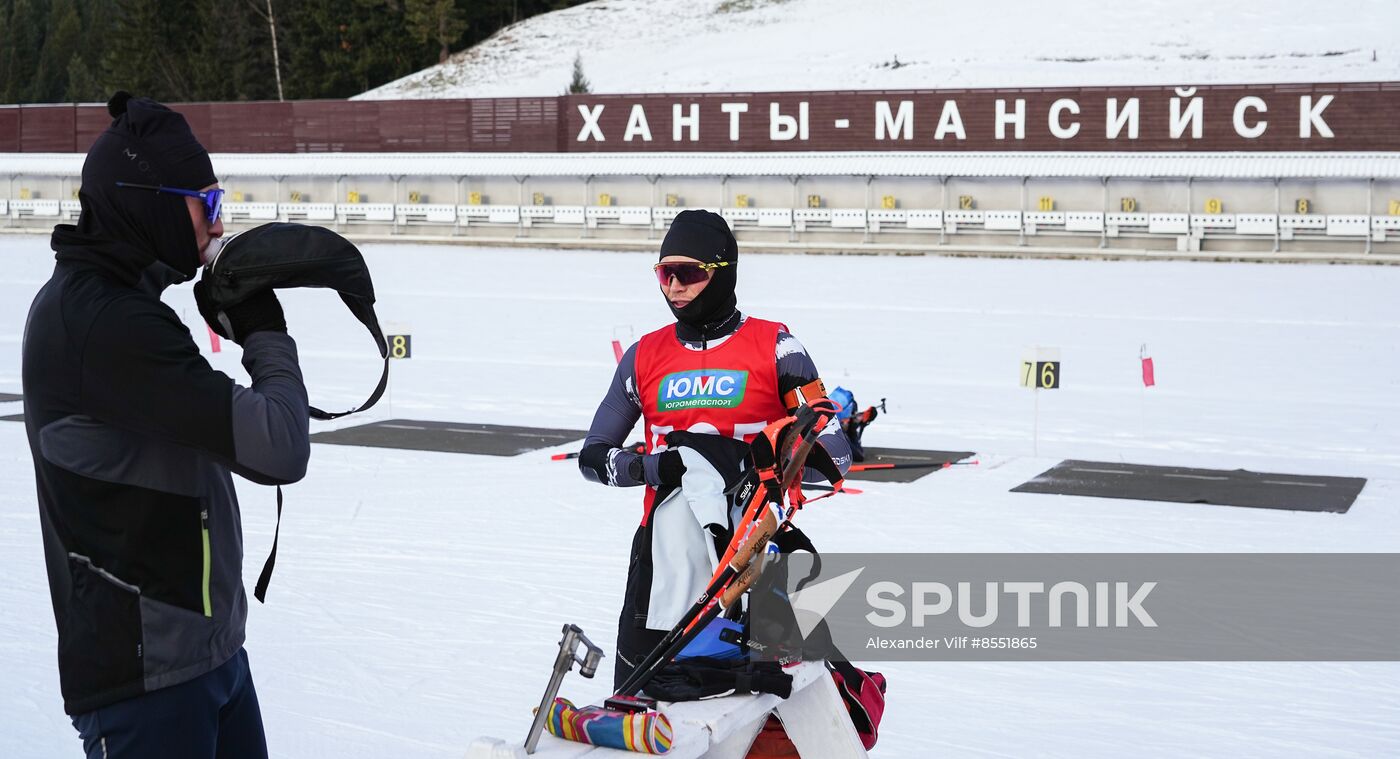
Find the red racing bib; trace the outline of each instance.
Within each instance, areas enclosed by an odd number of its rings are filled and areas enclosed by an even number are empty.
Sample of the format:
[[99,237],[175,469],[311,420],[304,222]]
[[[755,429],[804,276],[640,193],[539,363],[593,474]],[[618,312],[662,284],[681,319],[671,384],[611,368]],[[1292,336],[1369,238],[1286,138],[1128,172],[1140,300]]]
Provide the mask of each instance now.
[[[642,406],[647,454],[666,450],[665,434],[677,430],[724,435],[750,443],[768,424],[787,416],[779,391],[776,362],[777,335],[785,325],[748,316],[735,333],[718,346],[702,351],[688,349],[676,338],[673,324],[648,334],[639,340],[635,367],[638,395]],[[647,521],[655,504],[656,490],[647,485],[644,500],[643,525]]]

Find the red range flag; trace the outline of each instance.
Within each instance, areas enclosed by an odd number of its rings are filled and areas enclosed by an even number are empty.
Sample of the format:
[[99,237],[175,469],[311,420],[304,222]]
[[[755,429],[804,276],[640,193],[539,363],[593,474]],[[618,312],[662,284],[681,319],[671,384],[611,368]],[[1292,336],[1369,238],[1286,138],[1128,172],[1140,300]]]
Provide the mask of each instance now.
[[1145,387],[1151,387],[1155,385],[1155,379],[1153,359],[1149,356],[1141,357],[1142,375],[1142,380]]
[[616,360],[619,364],[623,357],[624,352],[619,340],[615,339],[611,341]]
[[210,327],[206,326],[208,332],[212,353],[221,353],[221,341],[219,335]]

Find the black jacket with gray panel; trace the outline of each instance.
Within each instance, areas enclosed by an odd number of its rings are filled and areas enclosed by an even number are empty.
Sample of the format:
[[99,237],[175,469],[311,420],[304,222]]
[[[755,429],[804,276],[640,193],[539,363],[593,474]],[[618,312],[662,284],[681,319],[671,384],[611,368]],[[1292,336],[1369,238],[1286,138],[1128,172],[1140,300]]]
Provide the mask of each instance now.
[[120,244],[95,245],[61,225],[53,235],[56,269],[31,306],[23,344],[24,416],[35,469],[47,570],[58,633],[60,681],[67,713],[76,714],[189,680],[220,666],[243,646],[247,604],[242,582],[242,525],[230,472],[263,484],[288,484],[303,477],[309,456],[307,399],[292,338],[281,332],[258,332],[246,338],[242,361],[253,381],[247,389],[206,363],[187,328],[158,294],[179,275],[143,252]]

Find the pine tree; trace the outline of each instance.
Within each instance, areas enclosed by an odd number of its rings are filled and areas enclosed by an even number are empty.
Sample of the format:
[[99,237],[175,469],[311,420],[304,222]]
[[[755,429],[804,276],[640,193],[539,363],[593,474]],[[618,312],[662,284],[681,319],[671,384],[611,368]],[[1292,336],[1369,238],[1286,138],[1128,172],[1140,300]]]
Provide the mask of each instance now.
[[111,93],[102,81],[102,67],[114,22],[113,0],[84,0],[77,4],[81,23],[80,43],[68,61],[68,87],[64,100],[68,102],[105,102]]
[[205,15],[202,5],[181,0],[115,0],[110,42],[101,65],[105,85],[109,90],[124,89],[135,94],[169,102],[187,102],[199,99],[198,79],[203,53],[200,44],[207,26],[200,21]]
[[358,93],[415,72],[431,64],[435,59],[436,47],[417,41],[410,32],[404,9],[397,0],[356,0],[356,13],[350,29],[351,36],[358,39],[360,54],[354,58],[352,66]]
[[[277,74],[272,55],[267,0],[0,0],[0,102],[105,102],[116,88],[171,102],[210,100],[271,99],[277,97]],[[290,99],[349,97],[445,60],[452,50],[477,44],[505,26],[528,17],[577,4],[580,0],[276,0],[276,35],[285,95]],[[574,84],[587,88],[580,67]]]
[[110,95],[100,83],[89,65],[79,53],[75,53],[70,59],[68,66],[68,87],[64,99],[67,102],[83,103],[102,102]]
[[572,75],[572,79],[564,94],[585,94],[591,92],[589,80],[584,75],[581,58],[581,54],[576,54],[573,64]]
[[439,46],[438,63],[445,63],[450,53],[450,46],[459,40],[469,24],[454,0],[405,0],[405,15],[409,28],[420,43],[434,42]]
[[43,0],[15,0],[10,16],[8,30],[9,41],[5,50],[0,50],[0,55],[8,56],[8,69],[6,78],[0,84],[4,89],[4,103],[33,102],[33,85],[38,69],[45,28],[45,13],[37,4]]
[[266,22],[262,19],[260,6],[250,2],[229,2],[217,0],[205,0],[198,7],[195,27],[200,32],[191,36],[188,69],[192,85],[192,100],[259,100],[276,99],[276,84]]
[[161,39],[159,19],[160,12],[158,0],[117,0],[114,4],[114,18],[111,41],[101,62],[102,84],[107,91],[125,90],[145,97],[164,98],[169,94],[159,85],[158,63],[156,51],[165,42]]
[[286,97],[292,99],[347,97],[362,91],[355,87],[352,63],[354,56],[359,54],[358,45],[349,38],[353,11],[352,0],[300,0],[295,3],[284,4],[278,18],[283,65],[283,78]]
[[10,20],[13,10],[13,0],[0,0],[0,99],[4,102],[14,102],[8,99],[7,91],[9,82],[14,81],[11,72],[11,52],[13,48]]
[[30,99],[36,102],[58,103],[68,100],[69,64],[81,43],[82,25],[73,0],[54,0],[49,12],[48,33],[40,53],[38,66],[29,91]]
[[[250,10],[258,28],[253,29],[249,44],[253,50],[262,49],[263,53],[257,57],[264,59],[272,76],[273,91],[279,101],[287,97],[281,79],[281,54],[281,33],[277,27],[277,14],[272,5],[272,0],[246,0],[246,6],[241,7],[245,12]],[[255,90],[262,90],[262,87],[243,87]]]

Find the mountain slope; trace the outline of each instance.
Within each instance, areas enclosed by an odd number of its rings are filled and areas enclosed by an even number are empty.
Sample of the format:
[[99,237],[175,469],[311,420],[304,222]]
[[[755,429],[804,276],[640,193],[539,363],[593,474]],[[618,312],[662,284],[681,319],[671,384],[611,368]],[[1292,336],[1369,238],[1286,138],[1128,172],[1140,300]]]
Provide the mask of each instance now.
[[1107,4],[1085,0],[1037,3],[996,0],[962,3],[897,0],[602,0],[525,20],[438,65],[357,96],[364,99],[541,96],[559,95],[569,83],[573,58],[580,54],[594,93],[615,93],[1066,86],[1400,80],[1400,4],[1390,0],[1344,0],[1326,5],[1304,0],[1235,4],[1206,0],[1147,0],[1133,4]]

